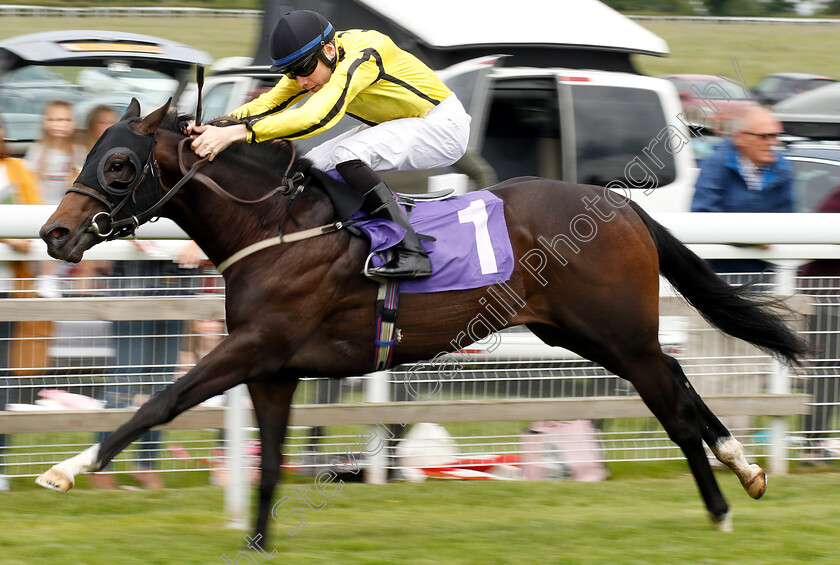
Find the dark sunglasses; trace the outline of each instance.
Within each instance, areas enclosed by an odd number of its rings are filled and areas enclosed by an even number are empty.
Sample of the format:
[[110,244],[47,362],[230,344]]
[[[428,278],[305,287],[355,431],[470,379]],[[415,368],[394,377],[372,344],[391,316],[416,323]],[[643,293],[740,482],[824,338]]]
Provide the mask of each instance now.
[[743,132],[743,133],[757,137],[761,138],[763,140],[776,139],[781,133],[761,133],[747,132]]
[[285,74],[289,79],[294,80],[298,77],[306,77],[311,75],[317,67],[318,63],[318,52],[316,52],[285,72]]

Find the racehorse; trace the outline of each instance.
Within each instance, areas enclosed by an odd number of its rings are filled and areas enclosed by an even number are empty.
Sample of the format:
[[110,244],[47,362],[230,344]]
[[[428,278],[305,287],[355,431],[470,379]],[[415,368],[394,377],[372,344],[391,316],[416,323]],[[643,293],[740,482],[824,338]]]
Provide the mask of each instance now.
[[[135,99],[120,122],[111,127],[92,150],[78,179],[40,232],[52,257],[77,262],[90,247],[127,232],[158,213],[178,223],[216,266],[224,265],[228,336],[187,374],[157,394],[106,439],[43,473],[37,483],[63,492],[71,488],[76,474],[101,469],[143,432],[240,383],[247,383],[260,429],[262,456],[255,538],[265,543],[272,499],[278,479],[292,397],[300,376],[342,377],[368,373],[373,353],[375,283],[359,274],[369,250],[367,241],[336,225],[332,203],[290,141],[234,145],[209,163],[190,152],[183,122],[166,104],[142,119]],[[746,288],[727,285],[700,259],[627,197],[602,188],[531,177],[511,180],[487,189],[503,201],[505,220],[516,262],[505,289],[518,299],[519,309],[494,309],[507,325],[523,324],[547,344],[567,348],[629,381],[686,457],[714,526],[731,530],[731,511],[717,484],[702,444],[704,440],[718,459],[733,470],[751,498],[761,498],[767,485],[764,471],[746,460],[742,446],[703,403],[676,360],[664,353],[658,340],[660,272],[713,325],[794,364],[807,347],[786,325],[777,303]],[[454,351],[482,309],[484,288],[443,292],[406,294],[400,298],[395,365],[429,358],[442,351]],[[271,240],[275,242],[232,263],[229,259],[248,246]],[[319,237],[290,240],[324,224]],[[206,176],[203,181],[193,176],[199,164]],[[286,240],[278,241],[278,228],[282,222]],[[469,338],[487,338],[489,330]]]

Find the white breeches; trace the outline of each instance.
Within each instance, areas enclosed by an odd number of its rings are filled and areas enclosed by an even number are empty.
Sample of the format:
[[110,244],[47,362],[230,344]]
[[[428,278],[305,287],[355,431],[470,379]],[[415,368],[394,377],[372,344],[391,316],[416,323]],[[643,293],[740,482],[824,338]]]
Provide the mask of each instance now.
[[374,126],[363,125],[352,129],[312,149],[304,156],[313,162],[314,166],[322,170],[334,170],[337,164],[353,160],[360,160],[376,171],[383,172],[402,170],[425,170],[449,166],[462,157],[466,150],[469,137],[470,116],[466,112],[454,93],[421,118],[405,118],[388,121]]

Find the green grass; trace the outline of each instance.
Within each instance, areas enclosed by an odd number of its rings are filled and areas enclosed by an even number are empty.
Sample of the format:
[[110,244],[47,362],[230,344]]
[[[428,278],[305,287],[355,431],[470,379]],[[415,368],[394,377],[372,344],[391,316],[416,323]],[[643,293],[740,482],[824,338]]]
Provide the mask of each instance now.
[[840,60],[836,55],[840,47],[840,25],[766,24],[721,24],[654,22],[638,22],[667,41],[671,52],[669,57],[634,56],[634,62],[642,73],[653,76],[670,73],[727,74],[734,77],[733,58],[737,60],[748,84],[752,87],[763,75],[774,72],[801,72],[821,74],[840,78]]
[[[25,3],[30,5],[71,8],[114,5],[123,6],[182,7],[193,7],[211,9],[246,9],[261,10],[263,6],[263,0],[132,0],[130,3],[126,1],[117,3],[112,0],[39,0],[39,1]],[[0,0],[0,4],[21,4],[20,0]]]
[[[671,52],[670,57],[633,56],[634,63],[642,73],[654,76],[667,73],[733,74],[733,58],[737,60],[748,83],[752,85],[763,75],[771,72],[794,71],[819,73],[840,78],[840,58],[835,56],[840,49],[840,25],[770,24],[755,25],[658,22],[639,22],[668,42]],[[27,33],[63,29],[106,29],[145,33],[179,41],[210,52],[214,58],[251,55],[258,37],[261,20],[249,18],[82,18],[48,17],[44,18],[16,17],[0,19],[0,39]]]
[[[278,549],[277,563],[338,564],[571,564],[826,563],[838,562],[837,509],[840,504],[840,474],[827,473],[771,477],[769,492],[760,502],[748,499],[731,473],[719,473],[719,480],[734,509],[735,534],[722,534],[710,529],[691,478],[612,480],[597,484],[510,482],[435,482],[374,486],[348,483],[320,512],[309,511],[307,526],[293,538],[286,535],[286,525],[272,521],[272,548]],[[109,492],[78,490],[62,496],[15,480],[13,492],[0,494],[0,560],[4,565],[85,564],[220,563],[223,552],[231,559],[244,547],[243,532],[224,528],[222,489],[212,487],[195,487],[152,492]],[[253,554],[254,562],[270,561]]]
[[160,17],[138,18],[100,18],[46,17],[42,18],[30,17],[3,17],[0,21],[0,39],[26,34],[46,31],[80,29],[99,29],[128,32],[152,35],[180,42],[196,48],[206,50],[215,59],[230,56],[251,56],[258,40],[261,21],[256,18],[170,18]]

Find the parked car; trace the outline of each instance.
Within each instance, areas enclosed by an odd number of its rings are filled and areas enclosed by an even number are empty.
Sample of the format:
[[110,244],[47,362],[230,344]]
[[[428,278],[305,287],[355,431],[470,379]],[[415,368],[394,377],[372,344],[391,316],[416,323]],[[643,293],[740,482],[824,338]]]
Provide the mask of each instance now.
[[725,132],[729,130],[732,119],[746,106],[754,103],[750,98],[750,93],[741,86],[731,81],[713,75],[691,74],[673,74],[660,77],[670,81],[675,87],[685,110],[685,115],[688,121],[693,124],[703,124],[709,130],[715,133]]
[[832,84],[793,96],[773,106],[773,111],[782,123],[786,133],[796,136],[806,137],[814,139],[835,140],[840,139],[840,82]]
[[834,78],[820,75],[801,73],[775,73],[764,76],[752,89],[752,97],[758,103],[771,106],[792,96],[837,82]]
[[120,113],[133,97],[138,97],[145,112],[150,111],[170,97],[178,97],[193,75],[194,65],[210,66],[212,59],[207,53],[166,39],[132,33],[108,31],[72,30],[29,34],[0,41],[0,100],[8,148],[16,155],[22,155],[30,143],[40,138],[43,107],[52,100],[65,100],[74,103],[74,115],[78,128],[83,128],[89,111],[99,104],[108,104]]
[[796,212],[815,212],[819,204],[835,189],[840,188],[840,141],[825,141],[799,140],[788,143],[785,149],[785,155],[794,167],[795,175],[794,187],[796,207]]

